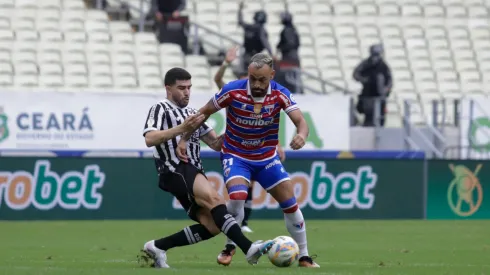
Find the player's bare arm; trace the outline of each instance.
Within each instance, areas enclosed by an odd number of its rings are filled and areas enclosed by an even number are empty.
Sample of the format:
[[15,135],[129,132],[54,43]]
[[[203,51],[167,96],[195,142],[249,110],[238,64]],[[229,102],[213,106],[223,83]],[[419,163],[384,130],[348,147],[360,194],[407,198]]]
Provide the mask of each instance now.
[[298,150],[302,148],[305,144],[307,138],[309,134],[309,128],[307,123],[301,110],[297,109],[288,113],[288,115],[297,128],[297,133],[294,137],[290,144],[290,147],[294,150]]
[[224,62],[216,73],[214,77],[214,80],[219,89],[222,89],[225,84],[223,80],[224,74],[229,65],[236,59],[237,54],[238,46],[233,46],[235,47],[230,48],[227,53]]
[[145,142],[148,147],[156,146],[180,135],[186,132],[191,131],[196,128],[204,122],[204,115],[192,115],[187,117],[183,123],[175,127],[171,128],[167,130],[156,130],[150,131],[145,134]]
[[213,130],[201,137],[201,140],[205,143],[212,149],[215,151],[221,151],[221,147],[223,143],[223,135],[219,136],[218,136],[214,130]]
[[197,114],[199,114],[199,116],[203,116],[203,120],[201,121],[199,125],[193,124],[194,128],[190,130],[185,131],[185,132],[179,142],[178,147],[176,151],[176,154],[181,161],[187,162],[187,142],[190,138],[191,137],[193,132],[197,130],[201,125],[203,123],[213,114],[217,112],[218,110],[215,106],[212,99],[206,104],[206,105],[201,108]]
[[206,104],[206,105],[199,109],[199,110],[197,114],[202,115],[204,116],[204,120],[199,125],[195,126],[195,128],[190,131],[185,131],[184,135],[182,137],[181,141],[188,141],[192,135],[192,133],[200,127],[202,123],[204,123],[210,116],[218,111],[215,106],[212,99]]

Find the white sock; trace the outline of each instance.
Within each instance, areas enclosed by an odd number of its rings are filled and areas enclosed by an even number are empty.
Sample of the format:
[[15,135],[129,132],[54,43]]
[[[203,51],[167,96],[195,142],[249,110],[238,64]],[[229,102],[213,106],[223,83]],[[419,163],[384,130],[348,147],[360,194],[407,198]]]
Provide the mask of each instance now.
[[[244,212],[245,200],[229,200],[227,203],[227,209],[230,214],[234,217],[238,225],[242,225],[241,224],[244,218]],[[230,244],[236,246],[236,245],[231,239],[227,238],[226,244]]]
[[309,256],[307,246],[307,242],[306,227],[304,219],[301,211],[299,208],[293,213],[284,213],[284,216],[287,229],[293,239],[295,240],[299,247],[300,253],[299,257]]

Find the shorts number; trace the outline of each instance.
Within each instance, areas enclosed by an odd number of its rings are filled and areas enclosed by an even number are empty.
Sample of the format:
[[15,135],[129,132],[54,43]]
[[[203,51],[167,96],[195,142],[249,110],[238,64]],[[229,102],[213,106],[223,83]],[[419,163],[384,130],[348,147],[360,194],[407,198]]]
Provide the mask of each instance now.
[[230,159],[224,159],[223,162],[223,167],[224,169],[228,167],[228,165],[231,166],[233,165],[233,158],[228,158]]

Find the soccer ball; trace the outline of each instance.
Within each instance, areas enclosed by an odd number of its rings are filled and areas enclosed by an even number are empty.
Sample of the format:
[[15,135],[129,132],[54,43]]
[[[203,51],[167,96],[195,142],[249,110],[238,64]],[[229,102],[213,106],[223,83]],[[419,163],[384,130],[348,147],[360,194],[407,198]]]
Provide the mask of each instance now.
[[298,260],[299,256],[299,248],[297,244],[291,237],[287,236],[280,236],[274,239],[275,243],[269,251],[268,256],[271,263],[278,267],[288,267],[294,264]]

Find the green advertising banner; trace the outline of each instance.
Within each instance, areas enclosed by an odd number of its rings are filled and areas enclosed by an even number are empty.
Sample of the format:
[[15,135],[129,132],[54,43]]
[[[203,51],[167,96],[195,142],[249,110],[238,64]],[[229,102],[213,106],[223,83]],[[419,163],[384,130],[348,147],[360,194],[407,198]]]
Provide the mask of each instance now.
[[[157,176],[152,159],[93,158],[0,158],[0,219],[7,220],[97,219],[182,219],[187,217],[177,201],[157,187]],[[351,159],[321,160],[287,159],[285,166],[291,176],[298,202],[306,217],[312,219],[354,219],[373,218],[380,219],[403,218],[423,218],[424,210],[423,205],[423,161],[405,160],[361,160]],[[282,219],[282,214],[277,203],[256,183],[253,202],[254,218]],[[219,159],[203,159],[208,178],[227,200]]]
[[427,210],[427,219],[486,219],[490,218],[490,167],[490,163],[483,161],[457,161],[435,160],[429,162]]

